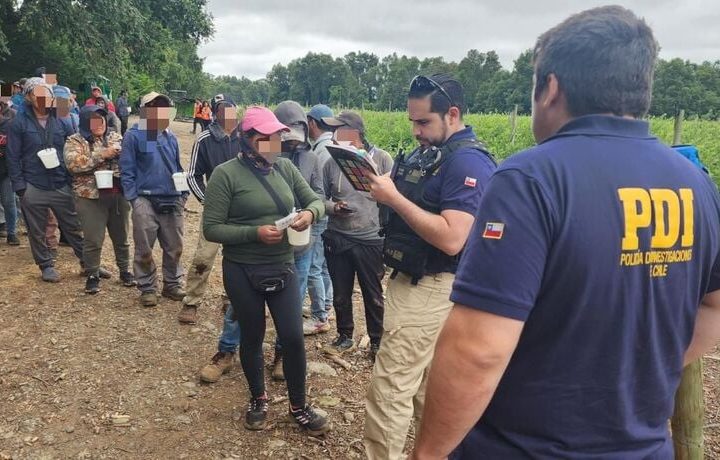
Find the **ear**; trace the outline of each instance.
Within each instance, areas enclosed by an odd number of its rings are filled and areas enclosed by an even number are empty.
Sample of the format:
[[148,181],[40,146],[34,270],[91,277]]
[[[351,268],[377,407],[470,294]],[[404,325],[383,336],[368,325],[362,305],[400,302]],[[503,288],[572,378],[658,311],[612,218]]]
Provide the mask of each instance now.
[[545,108],[551,107],[560,104],[562,96],[559,84],[559,80],[557,79],[556,75],[551,73],[546,78],[546,82],[544,90],[540,97],[539,102]]
[[447,113],[448,118],[449,117],[451,125],[452,124],[460,124],[461,122],[460,110],[458,107],[452,106],[451,106]]

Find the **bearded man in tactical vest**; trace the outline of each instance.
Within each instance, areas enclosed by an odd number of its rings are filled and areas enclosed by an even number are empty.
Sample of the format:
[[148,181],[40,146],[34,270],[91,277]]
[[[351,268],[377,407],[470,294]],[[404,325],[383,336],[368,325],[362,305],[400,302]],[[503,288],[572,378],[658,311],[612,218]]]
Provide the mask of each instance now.
[[396,459],[402,457],[408,428],[413,415],[419,419],[423,409],[426,380],[437,336],[452,306],[449,298],[459,258],[467,240],[485,186],[496,167],[493,157],[477,139],[471,127],[463,125],[465,106],[463,88],[458,81],[448,75],[416,76],[412,81],[408,95],[408,112],[419,147],[407,156],[399,154],[392,175],[370,176],[372,195],[382,206],[385,262],[392,272],[387,291],[381,345],[377,355],[367,399],[364,445],[369,459]]

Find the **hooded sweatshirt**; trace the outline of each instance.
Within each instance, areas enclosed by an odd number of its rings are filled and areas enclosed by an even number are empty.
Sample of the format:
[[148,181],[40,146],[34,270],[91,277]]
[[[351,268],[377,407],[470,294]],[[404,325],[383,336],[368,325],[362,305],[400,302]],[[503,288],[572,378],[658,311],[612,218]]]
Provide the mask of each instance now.
[[279,121],[285,125],[291,128],[301,129],[304,134],[304,139],[297,147],[290,151],[284,152],[282,156],[291,160],[306,181],[317,194],[320,198],[323,193],[322,177],[318,174],[318,170],[317,166],[318,160],[317,156],[313,153],[308,140],[308,132],[307,117],[303,108],[296,101],[284,101],[277,106],[274,112]]

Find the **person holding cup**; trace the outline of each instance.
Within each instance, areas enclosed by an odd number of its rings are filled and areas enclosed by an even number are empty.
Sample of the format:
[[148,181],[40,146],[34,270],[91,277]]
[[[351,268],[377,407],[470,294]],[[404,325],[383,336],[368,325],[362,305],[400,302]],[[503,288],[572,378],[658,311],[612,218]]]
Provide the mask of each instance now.
[[310,435],[319,436],[331,429],[328,421],[307,405],[305,392],[306,362],[303,334],[301,298],[294,266],[294,254],[283,227],[287,225],[299,232],[305,231],[324,214],[324,205],[289,159],[281,158],[281,132],[289,132],[289,128],[278,121],[274,113],[265,107],[254,106],[247,109],[242,121],[241,153],[235,158],[215,168],[206,189],[203,219],[203,230],[206,240],[223,244],[223,275],[225,288],[242,331],[240,353],[241,362],[250,390],[251,398],[244,425],[249,430],[263,430],[267,424],[268,398],[265,388],[262,344],[265,333],[265,303],[269,307],[284,353],[283,365],[290,401],[289,414]]
[[25,99],[24,110],[18,112],[9,130],[7,144],[7,162],[14,192],[21,197],[21,207],[23,216],[27,226],[30,245],[34,260],[41,270],[43,282],[58,282],[60,277],[54,266],[55,262],[46,242],[45,234],[50,209],[58,220],[59,226],[78,259],[82,259],[83,244],[80,223],[78,219],[70,186],[71,178],[65,166],[63,152],[66,137],[72,135],[56,117],[51,109],[54,102],[53,88],[41,78],[29,78],[23,88]]
[[140,303],[145,307],[157,306],[157,269],[153,257],[153,248],[158,240],[163,252],[163,287],[161,295],[174,301],[181,301],[186,294],[182,287],[183,269],[180,261],[183,249],[184,219],[183,211],[189,193],[184,171],[180,163],[180,154],[177,138],[168,128],[176,113],[170,97],[152,91],[141,98],[139,123],[133,125],[124,136],[119,160],[123,194],[132,205],[133,238],[135,246],[133,268],[138,288],[141,292]]
[[69,171],[73,176],[73,188],[76,206],[82,225],[84,237],[83,252],[83,264],[87,274],[85,293],[95,294],[100,291],[100,266],[101,254],[106,228],[112,241],[121,281],[125,287],[135,286],[136,282],[133,274],[129,272],[129,244],[128,239],[130,206],[122,194],[118,158],[120,154],[122,138],[119,134],[108,130],[107,111],[103,108],[92,105],[85,106],[81,109],[79,120],[79,133],[68,138],[65,145],[65,162]]

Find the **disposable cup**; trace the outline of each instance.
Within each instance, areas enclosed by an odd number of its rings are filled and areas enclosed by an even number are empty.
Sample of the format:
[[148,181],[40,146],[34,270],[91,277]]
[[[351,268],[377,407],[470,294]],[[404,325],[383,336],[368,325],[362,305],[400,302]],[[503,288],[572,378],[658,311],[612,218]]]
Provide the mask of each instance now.
[[48,148],[37,152],[38,157],[40,158],[43,164],[46,169],[52,169],[60,166],[60,164],[56,149],[54,148]]
[[112,188],[113,184],[113,170],[99,170],[94,172],[95,177],[98,190],[99,189],[108,189]]
[[289,244],[293,246],[304,246],[310,243],[310,227],[301,232],[296,231],[289,227],[287,230]]
[[172,175],[176,191],[180,192],[189,191],[189,186],[187,182],[187,177],[185,172],[177,172]]

